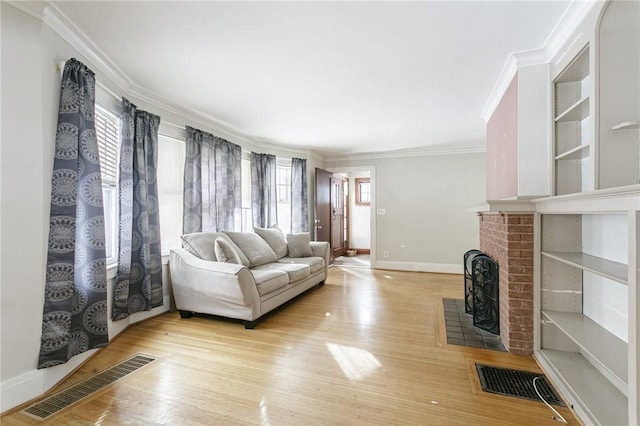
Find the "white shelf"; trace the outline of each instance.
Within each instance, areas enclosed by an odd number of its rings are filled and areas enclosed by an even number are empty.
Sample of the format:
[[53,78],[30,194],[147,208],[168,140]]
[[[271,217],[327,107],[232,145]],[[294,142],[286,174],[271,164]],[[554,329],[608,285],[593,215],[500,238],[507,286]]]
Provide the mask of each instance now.
[[626,397],[610,382],[601,374],[580,354],[568,352],[548,350],[536,351],[536,357],[547,374],[568,398],[574,409],[579,413],[584,413],[595,425],[628,425],[628,402]]
[[638,121],[628,121],[626,122],[622,122],[611,127],[611,130],[617,131],[618,130],[630,130],[628,129],[635,130],[640,129],[640,122]]
[[555,119],[556,122],[579,121],[589,116],[589,96],[582,98],[574,103],[563,112],[557,115]]
[[564,333],[581,348],[581,352],[586,353],[595,364],[595,368],[608,378],[620,392],[627,395],[628,379],[627,344],[623,341],[581,313],[576,313],[552,311],[542,311],[543,316],[552,322]]
[[590,148],[588,144],[584,144],[579,146],[575,147],[556,156],[554,160],[570,160],[583,159],[589,157]]
[[612,261],[598,257],[578,252],[541,252],[542,256],[547,257],[596,274],[623,284],[627,285],[628,279],[628,266],[624,264]]
[[564,83],[569,82],[580,81],[589,75],[589,50],[586,46],[577,56],[565,69],[555,81],[557,83]]

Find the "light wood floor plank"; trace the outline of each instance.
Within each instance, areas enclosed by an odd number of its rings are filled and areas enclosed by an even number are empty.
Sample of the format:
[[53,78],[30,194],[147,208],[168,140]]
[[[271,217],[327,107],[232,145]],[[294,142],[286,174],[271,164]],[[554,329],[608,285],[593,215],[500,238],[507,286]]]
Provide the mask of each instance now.
[[[130,328],[65,381],[59,389],[78,382],[137,353],[159,356],[158,360],[45,421],[37,421],[15,411],[2,417],[2,425],[120,425],[124,424],[241,425],[557,425],[546,406],[541,403],[483,393],[474,370],[474,362],[533,371],[540,371],[533,358],[485,350],[446,345],[441,298],[463,298],[462,276],[332,267],[325,285],[312,290],[263,319],[255,330],[245,330],[240,322],[201,315],[182,320],[177,313],[167,313]],[[580,424],[567,408],[560,412],[574,425]]]

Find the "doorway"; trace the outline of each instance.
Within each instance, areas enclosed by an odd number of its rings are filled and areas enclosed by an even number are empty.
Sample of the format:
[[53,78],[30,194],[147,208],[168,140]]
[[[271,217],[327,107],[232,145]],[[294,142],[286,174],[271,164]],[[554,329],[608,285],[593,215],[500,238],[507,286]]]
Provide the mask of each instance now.
[[375,204],[375,170],[373,166],[367,167],[353,167],[341,170],[335,169],[323,170],[316,167],[316,195],[314,237],[318,241],[326,241],[330,243],[331,263],[342,266],[375,267],[375,217],[373,213]]

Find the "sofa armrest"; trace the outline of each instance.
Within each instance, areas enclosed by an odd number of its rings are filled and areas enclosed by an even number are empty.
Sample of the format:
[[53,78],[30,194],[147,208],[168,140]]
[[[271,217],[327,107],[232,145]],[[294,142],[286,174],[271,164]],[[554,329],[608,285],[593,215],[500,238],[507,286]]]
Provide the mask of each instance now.
[[177,308],[187,310],[197,310],[192,307],[198,305],[209,299],[216,299],[247,306],[259,302],[259,296],[253,276],[245,266],[236,264],[202,260],[184,249],[175,249],[171,251],[169,268],[171,276],[172,287]]
[[330,260],[330,247],[328,242],[312,241],[311,240],[310,245],[313,256],[322,257],[325,261],[325,269],[328,268]]

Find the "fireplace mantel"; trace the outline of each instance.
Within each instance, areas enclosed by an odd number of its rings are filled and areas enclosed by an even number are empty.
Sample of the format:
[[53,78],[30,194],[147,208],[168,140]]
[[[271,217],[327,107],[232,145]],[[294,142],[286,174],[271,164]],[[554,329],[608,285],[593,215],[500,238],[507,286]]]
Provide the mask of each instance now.
[[536,210],[536,206],[533,200],[541,198],[542,197],[523,197],[517,199],[495,200],[487,200],[486,202],[478,204],[468,208],[468,211],[475,213],[506,213],[510,214],[519,213],[534,213]]

